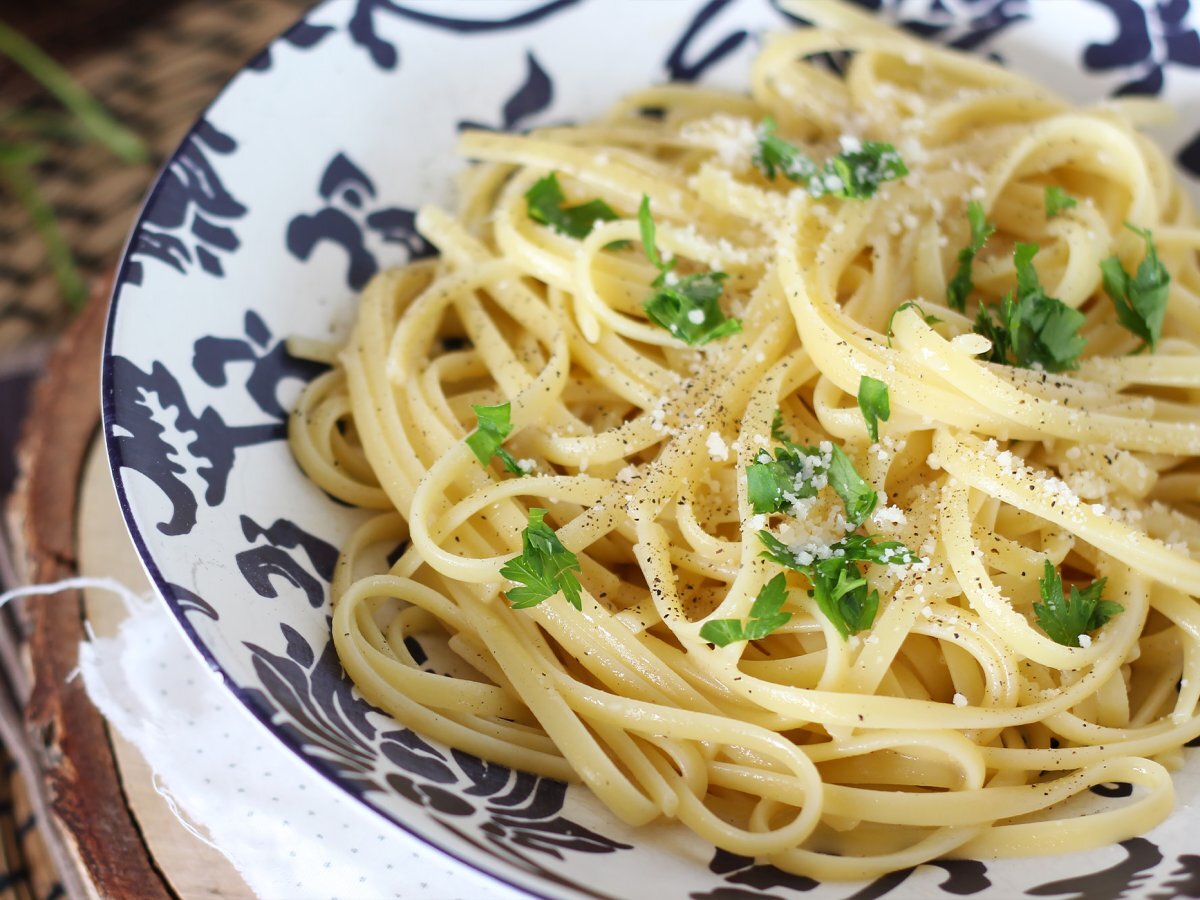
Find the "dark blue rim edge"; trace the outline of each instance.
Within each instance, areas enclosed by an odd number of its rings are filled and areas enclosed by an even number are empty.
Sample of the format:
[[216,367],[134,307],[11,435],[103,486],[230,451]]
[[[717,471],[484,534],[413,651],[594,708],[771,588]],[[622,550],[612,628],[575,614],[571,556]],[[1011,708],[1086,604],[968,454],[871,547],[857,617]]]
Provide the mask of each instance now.
[[[313,11],[335,4],[336,0],[320,0],[293,24],[270,40],[264,48],[247,60],[204,108],[163,163],[138,211],[126,240],[110,295],[102,352],[100,397],[102,430],[108,468],[114,484],[122,517],[141,564],[160,598],[165,602],[185,636],[190,647],[210,670],[218,674],[224,687],[238,700],[240,707],[294,755],[347,796],[449,860],[465,866],[479,875],[541,900],[556,900],[555,895],[541,893],[509,876],[482,868],[477,862],[439,844],[431,837],[368,800],[365,795],[356,795],[345,787],[340,778],[321,761],[303,753],[300,745],[271,721],[271,716],[238,685],[203,642],[155,562],[137,524],[122,478],[121,454],[113,435],[114,397],[112,347],[120,295],[126,284],[131,260],[130,250],[147,212],[154,204],[163,185],[165,173],[177,159],[182,148],[231,88],[243,78],[258,74],[249,70],[250,64],[306,24]],[[517,868],[500,860],[498,866]]]

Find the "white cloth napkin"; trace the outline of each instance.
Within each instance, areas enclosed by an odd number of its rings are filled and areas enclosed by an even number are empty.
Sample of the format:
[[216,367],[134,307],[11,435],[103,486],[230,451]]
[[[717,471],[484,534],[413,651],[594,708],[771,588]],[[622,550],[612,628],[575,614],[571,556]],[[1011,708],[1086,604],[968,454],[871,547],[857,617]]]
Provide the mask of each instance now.
[[155,773],[156,783],[188,829],[223,852],[258,897],[315,898],[468,898],[484,900],[511,900],[527,896],[469,869],[399,829],[338,790],[291,753],[245,710],[189,647],[161,602],[130,602],[131,612],[114,638],[99,638],[81,645],[79,665],[89,696],[112,725],[141,752]]

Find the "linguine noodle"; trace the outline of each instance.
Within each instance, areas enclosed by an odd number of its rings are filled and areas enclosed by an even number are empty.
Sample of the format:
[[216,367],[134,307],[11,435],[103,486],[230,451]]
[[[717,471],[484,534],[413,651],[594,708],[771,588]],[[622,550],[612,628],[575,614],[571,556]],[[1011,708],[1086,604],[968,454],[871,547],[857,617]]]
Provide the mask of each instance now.
[[[672,85],[630,95],[600,121],[520,135],[466,132],[459,149],[471,161],[456,214],[423,208],[417,224],[440,256],[378,275],[362,293],[355,330],[330,371],[309,385],[291,421],[292,450],[311,480],[338,499],[376,512],[344,546],[333,586],[333,638],[343,666],[365,698],[418,732],[500,764],[584,784],[624,822],[675,818],[716,846],[819,879],[870,877],[944,855],[987,857],[1069,852],[1143,833],[1169,815],[1182,745],[1200,735],[1200,464],[1200,225],[1162,153],[1136,129],[1143,106],[1072,107],[1037,85],[988,63],[936,48],[826,5],[823,26],[774,37],[756,60],[748,97]],[[908,547],[904,557],[860,568],[879,605],[868,625],[845,637],[812,597],[810,577],[763,555],[765,530],[803,561],[821,557],[853,528],[837,493],[827,487],[769,514],[754,511],[746,471],[782,444],[843,450],[879,499],[857,532]],[[974,316],[1014,291],[1016,245],[1037,244],[1036,272],[1045,293],[1082,312],[1083,353],[1061,371],[995,361]],[[645,197],[659,251],[683,273],[726,272],[719,305],[741,330],[693,348],[649,318],[643,306],[659,273],[643,251],[638,211]],[[753,163],[769,117],[778,135],[819,162],[870,140],[892,144],[909,171],[862,200],[818,193]],[[531,508],[542,508],[562,545],[577,556],[582,610],[558,593],[530,608],[512,609],[501,568],[521,552]],[[1123,223],[1148,231],[1171,280],[1161,338],[1143,351],[1104,289],[1101,263],[1114,255],[1131,274],[1148,254],[1146,240]],[[1068,591],[1104,578],[1103,597],[1121,610],[1066,644],[1052,638],[1036,614],[1048,565]],[[526,193],[553,171],[573,204],[602,198],[616,215],[577,239],[531,218]],[[700,633],[707,621],[750,621],[759,592],[784,572],[787,621],[762,637],[718,645]],[[478,427],[472,407],[507,403],[514,429],[503,442],[524,475],[481,463],[464,439]],[[965,311],[946,304],[975,201],[996,229],[975,257]],[[856,399],[865,375],[887,385],[890,413],[873,441]],[[1090,786],[1118,781],[1135,785],[1131,798],[1096,812],[1084,803]],[[415,657],[410,639],[441,649],[453,679]],[[848,51],[844,76],[809,61],[820,53]],[[1077,203],[1051,217],[1042,201],[1051,186]]]

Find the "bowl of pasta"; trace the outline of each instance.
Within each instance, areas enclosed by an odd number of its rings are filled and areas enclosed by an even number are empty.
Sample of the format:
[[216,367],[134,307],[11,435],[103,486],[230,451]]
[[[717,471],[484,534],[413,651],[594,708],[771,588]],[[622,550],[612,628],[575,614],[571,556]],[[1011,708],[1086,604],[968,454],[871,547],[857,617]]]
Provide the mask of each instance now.
[[1192,206],[1200,167],[1200,39],[1189,3],[847,3],[750,0],[649,4],[626,0],[320,4],[246,67],[200,120],[165,167],[135,227],[115,287],[104,361],[104,433],[123,511],[142,560],[190,641],[266,728],[335,786],[466,865],[541,897],[645,897],[651,883],[692,898],[981,894],[1197,896],[1192,807],[1200,788],[1200,494],[1200,222]]

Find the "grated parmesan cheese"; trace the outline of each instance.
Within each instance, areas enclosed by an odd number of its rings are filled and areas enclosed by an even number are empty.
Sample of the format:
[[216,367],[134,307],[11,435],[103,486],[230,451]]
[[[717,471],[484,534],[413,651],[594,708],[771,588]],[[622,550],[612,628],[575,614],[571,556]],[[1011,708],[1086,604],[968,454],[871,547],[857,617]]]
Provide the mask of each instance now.
[[726,443],[720,434],[715,431],[711,431],[706,440],[706,445],[710,458],[716,461],[726,461],[729,457],[729,449]]

